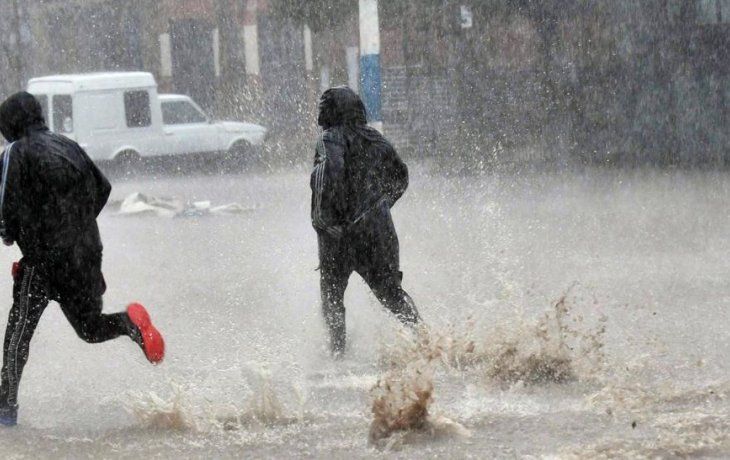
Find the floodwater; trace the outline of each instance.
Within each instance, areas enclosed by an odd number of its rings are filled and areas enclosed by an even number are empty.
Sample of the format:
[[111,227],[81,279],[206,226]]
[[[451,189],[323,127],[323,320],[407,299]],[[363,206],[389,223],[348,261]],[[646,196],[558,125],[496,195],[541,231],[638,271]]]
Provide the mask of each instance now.
[[[246,175],[147,178],[115,183],[114,201],[134,191],[223,204],[234,201],[251,210],[240,214],[182,218],[116,216],[111,206],[99,219],[105,245],[106,309],[114,312],[135,299],[147,304],[167,341],[167,360],[158,367],[149,366],[136,346],[126,339],[91,346],[78,339],[55,304],[50,305],[36,333],[21,386],[19,427],[0,430],[0,455],[4,458],[86,458],[395,457],[547,457],[552,458],[730,456],[730,211],[730,179],[723,173],[696,172],[612,171],[488,173],[465,177],[447,177],[413,166],[411,187],[393,213],[400,236],[404,283],[431,329],[414,338],[385,313],[355,274],[347,294],[349,345],[345,359],[335,362],[327,356],[319,308],[315,234],[309,224],[308,172],[302,170]],[[430,418],[416,434],[397,432],[371,445],[369,436],[374,398],[408,406],[411,389],[428,389]],[[11,299],[10,262],[19,256],[16,249],[5,249],[0,257],[9,274],[0,285],[0,314],[5,319]]]

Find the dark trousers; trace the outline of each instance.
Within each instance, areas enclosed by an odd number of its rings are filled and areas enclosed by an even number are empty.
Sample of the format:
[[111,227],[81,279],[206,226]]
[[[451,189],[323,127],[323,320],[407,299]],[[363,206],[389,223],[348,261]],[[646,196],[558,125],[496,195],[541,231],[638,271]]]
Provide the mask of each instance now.
[[[13,303],[9,316],[4,341],[4,349],[0,388],[0,408],[17,406],[19,384],[23,370],[28,358],[30,343],[36,327],[44,311],[50,300],[58,301],[64,314],[75,330],[78,336],[88,343],[98,343],[113,339],[123,335],[133,335],[133,327],[126,313],[102,314],[102,297],[105,287],[100,268],[101,260],[99,255],[98,265],[93,261],[87,268],[89,272],[80,277],[70,273],[65,273],[58,279],[59,271],[70,267],[51,267],[21,262],[19,270],[14,274]],[[89,283],[82,287],[81,282]]]
[[363,278],[383,306],[390,311],[403,323],[410,326],[419,322],[420,318],[414,302],[401,285],[403,275],[399,268],[399,245],[388,207],[383,206],[354,228],[350,229],[340,238],[335,238],[323,231],[318,234],[321,279],[320,280],[323,314],[330,336],[330,345],[333,352],[338,353],[344,351],[346,340],[346,328],[344,296],[350,275],[355,271]]

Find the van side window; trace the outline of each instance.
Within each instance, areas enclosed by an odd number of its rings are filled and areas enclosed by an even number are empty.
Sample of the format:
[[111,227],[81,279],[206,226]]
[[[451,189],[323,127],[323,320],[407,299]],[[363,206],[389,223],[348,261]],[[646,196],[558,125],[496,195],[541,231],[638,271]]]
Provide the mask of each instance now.
[[54,95],[52,99],[53,121],[53,131],[59,133],[73,133],[73,114],[72,97],[69,95]]
[[34,95],[36,99],[39,103],[41,105],[43,117],[46,122],[48,122],[48,96],[46,95]]
[[128,127],[145,127],[151,125],[151,116],[149,96],[148,91],[129,91],[124,93],[124,100],[126,121]]

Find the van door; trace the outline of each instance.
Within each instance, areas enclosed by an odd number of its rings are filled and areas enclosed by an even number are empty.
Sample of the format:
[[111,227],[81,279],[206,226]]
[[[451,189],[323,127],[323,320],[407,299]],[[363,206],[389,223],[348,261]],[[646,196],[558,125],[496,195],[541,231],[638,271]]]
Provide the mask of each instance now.
[[122,108],[120,91],[116,90],[109,91],[87,92],[77,94],[77,107],[80,107],[76,125],[77,137],[89,156],[93,159],[105,160],[110,159],[115,152],[124,144],[124,120]]
[[153,112],[150,100],[156,100],[156,95],[153,90],[143,89],[124,89],[123,96],[124,118],[126,129],[123,130],[124,134],[125,144],[136,148],[138,154],[142,156],[154,156],[166,153],[167,148],[162,141],[162,134],[159,130],[159,114],[153,118]]

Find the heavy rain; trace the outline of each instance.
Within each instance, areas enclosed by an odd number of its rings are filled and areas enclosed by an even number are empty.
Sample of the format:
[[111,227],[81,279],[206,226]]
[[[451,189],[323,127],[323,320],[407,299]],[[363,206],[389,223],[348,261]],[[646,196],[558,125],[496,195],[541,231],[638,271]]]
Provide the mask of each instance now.
[[3,141],[0,229],[5,246],[0,253],[0,318],[7,319],[0,391],[0,457],[12,458],[730,458],[730,135],[727,100],[730,96],[730,0],[0,0],[0,125]]

